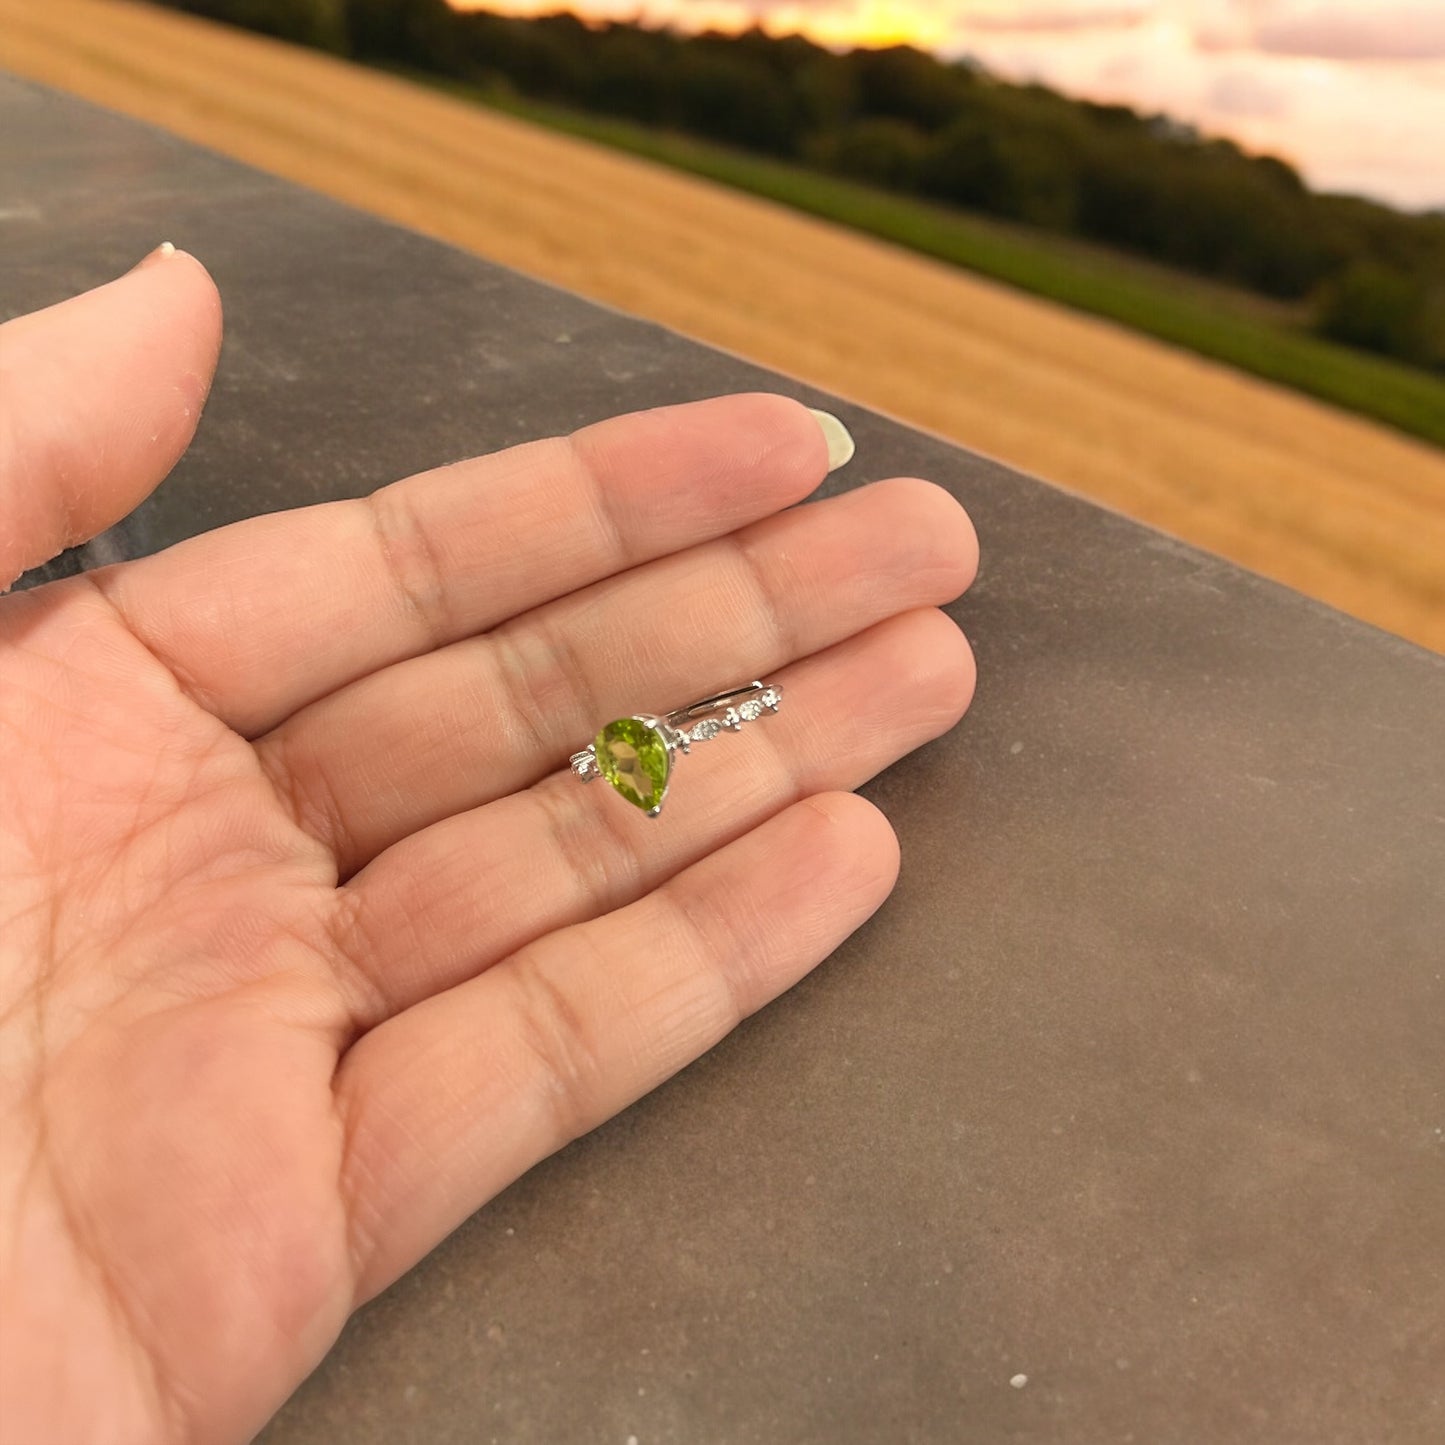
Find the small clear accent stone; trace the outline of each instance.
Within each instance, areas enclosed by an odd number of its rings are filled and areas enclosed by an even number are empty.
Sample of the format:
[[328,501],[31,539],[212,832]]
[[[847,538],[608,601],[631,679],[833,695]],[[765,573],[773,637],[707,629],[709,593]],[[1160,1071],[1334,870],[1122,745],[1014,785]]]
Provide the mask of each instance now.
[[690,735],[693,741],[705,741],[718,735],[722,730],[722,725],[717,719],[709,718],[701,721],[694,725]]
[[782,697],[776,689],[770,688],[760,694],[759,701],[775,713],[778,709]]
[[764,710],[764,706],[760,699],[755,698],[744,701],[739,707],[738,711],[743,720],[748,721],[757,719]]
[[741,726],[742,720],[737,710],[730,706],[726,711],[723,720],[723,726],[730,730],[737,731]]

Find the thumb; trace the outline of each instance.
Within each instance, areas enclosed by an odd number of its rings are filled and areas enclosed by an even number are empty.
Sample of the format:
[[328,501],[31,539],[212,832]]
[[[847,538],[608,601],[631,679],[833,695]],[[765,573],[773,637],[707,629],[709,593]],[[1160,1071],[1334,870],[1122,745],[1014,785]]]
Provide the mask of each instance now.
[[92,536],[124,517],[163,480],[190,443],[212,381],[221,340],[221,301],[213,280],[199,260],[165,243],[123,276],[70,299],[0,325],[0,591],[27,569]]

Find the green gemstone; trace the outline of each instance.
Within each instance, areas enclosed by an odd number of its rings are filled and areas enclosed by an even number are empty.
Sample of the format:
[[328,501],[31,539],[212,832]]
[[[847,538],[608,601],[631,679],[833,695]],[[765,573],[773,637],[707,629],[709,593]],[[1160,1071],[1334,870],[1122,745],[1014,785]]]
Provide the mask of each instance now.
[[666,787],[670,758],[666,743],[655,728],[635,718],[622,718],[609,723],[597,734],[594,746],[600,772],[624,798],[646,811],[659,807]]

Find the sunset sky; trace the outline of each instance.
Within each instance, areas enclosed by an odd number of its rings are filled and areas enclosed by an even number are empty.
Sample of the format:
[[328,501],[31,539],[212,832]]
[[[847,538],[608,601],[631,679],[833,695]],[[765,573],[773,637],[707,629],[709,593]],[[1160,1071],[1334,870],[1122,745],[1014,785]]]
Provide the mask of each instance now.
[[1445,0],[574,0],[487,0],[479,8],[525,15],[567,8],[580,15],[732,30],[757,21],[774,33],[800,31],[829,45],[911,43],[947,56],[972,55],[1005,77],[1041,80],[1068,92],[1167,112],[1293,160],[1317,187],[1366,193],[1411,208],[1445,205]]

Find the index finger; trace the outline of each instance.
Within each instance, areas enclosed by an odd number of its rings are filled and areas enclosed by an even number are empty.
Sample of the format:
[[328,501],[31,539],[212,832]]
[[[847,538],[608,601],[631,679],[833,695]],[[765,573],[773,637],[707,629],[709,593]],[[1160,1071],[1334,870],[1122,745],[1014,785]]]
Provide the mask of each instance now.
[[253,518],[183,542],[158,555],[89,574],[134,632],[199,702],[244,736],[264,732],[307,703],[381,667],[492,627],[512,615],[636,564],[724,534],[800,500],[816,488],[828,468],[828,446],[820,423],[803,404],[779,395],[752,392],[626,414],[558,436],[423,472],[361,498]]

